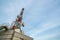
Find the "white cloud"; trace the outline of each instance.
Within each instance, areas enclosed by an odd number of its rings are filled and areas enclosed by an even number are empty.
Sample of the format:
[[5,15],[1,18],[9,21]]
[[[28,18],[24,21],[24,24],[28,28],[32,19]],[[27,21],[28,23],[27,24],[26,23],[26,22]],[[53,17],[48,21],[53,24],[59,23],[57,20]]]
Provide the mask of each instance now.
[[[58,24],[52,23],[53,22],[48,22],[41,25],[38,25],[37,27],[33,29],[28,32],[30,35],[30,36],[36,38],[34,37],[39,37],[35,35],[39,35],[40,33],[44,33],[43,32],[53,28],[57,27]],[[50,36],[49,35],[49,37],[50,37]]]
[[56,37],[58,34],[54,33],[56,34],[52,33],[54,34],[49,34],[42,36],[38,36],[36,37],[40,40],[48,40],[48,39]]

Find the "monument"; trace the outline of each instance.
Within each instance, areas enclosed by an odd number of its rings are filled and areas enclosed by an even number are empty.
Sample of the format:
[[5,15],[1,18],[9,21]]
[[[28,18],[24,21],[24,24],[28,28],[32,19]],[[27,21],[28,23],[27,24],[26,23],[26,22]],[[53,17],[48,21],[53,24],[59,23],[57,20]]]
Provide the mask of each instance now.
[[24,8],[22,8],[22,10],[20,14],[19,14],[14,22],[10,28],[9,29],[7,25],[1,25],[0,28],[0,40],[33,40],[33,38],[28,36],[24,34],[23,30],[21,30],[21,26],[25,27],[24,26],[24,23],[22,22],[22,18],[24,10]]

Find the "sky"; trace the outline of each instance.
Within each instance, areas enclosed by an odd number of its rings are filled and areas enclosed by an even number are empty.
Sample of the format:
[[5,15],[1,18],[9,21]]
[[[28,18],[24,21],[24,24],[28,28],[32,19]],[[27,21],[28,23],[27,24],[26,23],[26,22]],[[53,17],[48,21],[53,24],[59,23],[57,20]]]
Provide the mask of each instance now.
[[29,36],[33,38],[35,40],[60,40],[60,0],[0,0],[0,24],[2,24],[7,23],[5,24],[11,25],[12,22],[16,19],[17,15],[19,15],[20,12],[23,7],[25,8],[23,18],[23,22],[25,22],[25,27],[22,27],[22,30],[24,30],[24,33]]

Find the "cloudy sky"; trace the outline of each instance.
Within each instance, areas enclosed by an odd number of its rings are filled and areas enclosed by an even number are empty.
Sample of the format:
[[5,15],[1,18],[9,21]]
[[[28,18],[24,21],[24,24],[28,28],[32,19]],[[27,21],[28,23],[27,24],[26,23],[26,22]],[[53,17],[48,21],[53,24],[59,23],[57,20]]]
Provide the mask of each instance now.
[[26,8],[25,9],[23,17],[23,20],[25,23],[26,24],[24,28],[21,28],[24,30],[25,34],[34,38],[34,40],[60,40],[60,0],[0,0],[0,24],[6,23],[9,24],[7,23],[11,24],[16,18],[16,17],[20,12],[22,7]]

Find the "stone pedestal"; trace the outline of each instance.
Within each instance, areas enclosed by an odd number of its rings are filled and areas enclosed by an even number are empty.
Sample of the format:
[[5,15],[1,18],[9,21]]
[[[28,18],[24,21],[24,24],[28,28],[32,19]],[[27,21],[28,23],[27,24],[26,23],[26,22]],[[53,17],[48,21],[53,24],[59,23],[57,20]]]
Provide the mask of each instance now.
[[32,38],[21,33],[17,32],[13,30],[9,30],[7,31],[1,31],[0,34],[0,40],[34,40]]

